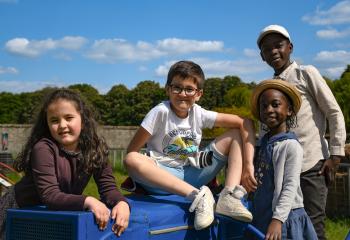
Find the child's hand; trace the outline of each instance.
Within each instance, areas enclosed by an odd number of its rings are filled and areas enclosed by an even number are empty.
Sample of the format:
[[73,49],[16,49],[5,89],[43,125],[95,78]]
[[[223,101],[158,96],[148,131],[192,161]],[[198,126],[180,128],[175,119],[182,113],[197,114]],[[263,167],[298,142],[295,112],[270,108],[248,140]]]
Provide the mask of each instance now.
[[254,168],[253,164],[250,164],[250,166],[246,165],[243,168],[241,182],[242,186],[248,191],[246,192],[254,192],[257,188],[257,182],[254,176]]
[[282,238],[282,222],[276,219],[272,219],[271,223],[269,225],[265,238],[267,240],[281,240]]
[[112,216],[111,214],[112,219],[115,219],[115,222],[112,227],[112,231],[119,237],[125,230],[128,226],[129,222],[130,211],[129,206],[126,202],[122,201],[120,201],[112,210]]
[[335,155],[331,155],[331,157],[330,158],[325,160],[322,167],[319,172],[319,175],[324,175],[325,177],[326,185],[329,186],[334,182],[336,173],[342,157],[340,156]]
[[85,199],[84,206],[85,207],[83,208],[88,209],[94,214],[96,221],[97,225],[98,225],[100,230],[105,230],[107,226],[110,216],[110,210],[107,208],[105,204],[93,197],[89,196]]

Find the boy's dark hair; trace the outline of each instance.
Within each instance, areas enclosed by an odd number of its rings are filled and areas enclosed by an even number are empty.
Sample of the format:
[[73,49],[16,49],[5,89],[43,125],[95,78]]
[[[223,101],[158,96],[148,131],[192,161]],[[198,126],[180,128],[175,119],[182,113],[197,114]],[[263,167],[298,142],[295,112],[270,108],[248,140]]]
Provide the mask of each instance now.
[[192,78],[193,78],[199,89],[203,89],[205,77],[203,71],[199,65],[191,61],[179,61],[172,65],[170,69],[169,70],[167,78],[166,86],[170,86],[172,81],[175,77],[180,77],[181,79]]
[[60,99],[70,101],[74,103],[76,110],[81,114],[82,126],[78,144],[81,154],[78,165],[79,170],[83,171],[86,173],[91,173],[93,169],[99,168],[108,162],[108,147],[104,139],[97,135],[97,124],[94,118],[93,113],[89,107],[85,103],[80,95],[76,92],[72,90],[64,88],[60,89],[57,89],[48,94],[45,99],[31,131],[31,133],[23,149],[17,157],[17,161],[13,164],[17,171],[23,171],[26,173],[30,172],[30,164],[31,152],[35,144],[42,138],[48,138],[52,139],[48,125],[47,118],[47,110],[50,104]]

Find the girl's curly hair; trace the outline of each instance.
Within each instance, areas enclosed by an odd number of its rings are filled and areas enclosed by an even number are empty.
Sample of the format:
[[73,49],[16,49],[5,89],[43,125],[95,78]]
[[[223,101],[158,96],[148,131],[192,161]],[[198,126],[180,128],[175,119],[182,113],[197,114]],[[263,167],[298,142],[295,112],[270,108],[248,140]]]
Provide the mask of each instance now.
[[82,121],[82,129],[79,137],[79,141],[78,145],[81,152],[81,157],[78,164],[79,169],[86,173],[90,173],[95,169],[99,168],[107,163],[108,159],[108,147],[104,139],[97,134],[97,124],[92,111],[89,106],[85,103],[79,93],[66,88],[61,88],[53,91],[47,95],[40,110],[27,141],[23,149],[19,154],[14,164],[15,169],[18,171],[23,171],[27,174],[30,170],[30,160],[31,152],[35,144],[42,138],[52,138],[49,129],[47,119],[47,110],[49,105],[58,100],[61,99],[73,102],[78,112],[80,113]]

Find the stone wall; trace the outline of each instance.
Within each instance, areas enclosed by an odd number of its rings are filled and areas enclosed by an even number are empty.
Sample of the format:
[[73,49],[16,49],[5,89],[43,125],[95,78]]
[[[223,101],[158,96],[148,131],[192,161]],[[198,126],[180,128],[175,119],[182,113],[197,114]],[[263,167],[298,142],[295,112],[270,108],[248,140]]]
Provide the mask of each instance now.
[[[101,126],[98,130],[99,134],[105,138],[109,147],[113,149],[125,149],[132,138],[138,127],[134,126]],[[7,124],[0,124],[0,143],[2,143],[1,137],[3,133],[7,133],[8,137],[8,149],[5,151],[10,153],[14,156],[21,150],[27,139],[30,133],[31,129],[31,125]],[[1,146],[0,148],[0,152],[3,151]]]

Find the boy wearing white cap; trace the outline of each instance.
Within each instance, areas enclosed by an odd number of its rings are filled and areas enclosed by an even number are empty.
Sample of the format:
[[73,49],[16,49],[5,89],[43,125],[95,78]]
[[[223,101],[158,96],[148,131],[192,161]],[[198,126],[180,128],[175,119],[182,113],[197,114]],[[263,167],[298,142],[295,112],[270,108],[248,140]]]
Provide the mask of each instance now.
[[[305,209],[310,217],[314,226],[319,239],[325,239],[325,234],[324,230],[325,210],[328,190],[327,187],[334,179],[334,175],[342,156],[344,156],[344,148],[346,137],[346,132],[343,114],[335,98],[327,84],[319,72],[315,67],[310,65],[304,66],[290,60],[290,56],[293,50],[293,46],[290,35],[284,27],[277,25],[269,25],[262,30],[258,37],[257,42],[263,62],[264,61],[274,69],[274,78],[284,80],[294,85],[300,93],[302,98],[302,104],[297,116],[298,120],[298,125],[294,130],[303,147],[304,153],[300,183],[304,198],[304,203]],[[329,131],[330,136],[329,145],[325,137],[327,122],[330,127]]]

